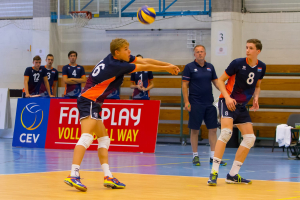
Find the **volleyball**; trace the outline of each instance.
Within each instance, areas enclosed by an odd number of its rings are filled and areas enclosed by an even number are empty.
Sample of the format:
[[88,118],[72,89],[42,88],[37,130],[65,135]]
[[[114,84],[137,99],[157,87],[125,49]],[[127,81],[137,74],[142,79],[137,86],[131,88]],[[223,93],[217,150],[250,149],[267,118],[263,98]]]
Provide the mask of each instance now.
[[137,13],[137,17],[140,23],[141,22],[143,24],[150,24],[154,22],[155,21],[156,13],[154,9],[154,8],[146,6],[144,6],[140,8]]

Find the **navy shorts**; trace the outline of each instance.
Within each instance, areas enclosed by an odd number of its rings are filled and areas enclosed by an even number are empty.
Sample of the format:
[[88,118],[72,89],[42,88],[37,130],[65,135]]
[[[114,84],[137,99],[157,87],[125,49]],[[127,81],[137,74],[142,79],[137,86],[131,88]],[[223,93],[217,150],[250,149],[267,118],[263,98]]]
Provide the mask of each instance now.
[[230,111],[227,107],[224,98],[220,98],[219,101],[218,106],[221,118],[232,118],[233,120],[233,124],[237,124],[252,123],[251,117],[250,117],[249,113],[246,108],[245,105],[239,104],[236,105],[236,110],[234,111]]
[[188,128],[196,130],[199,130],[201,126],[203,119],[207,128],[208,129],[212,129],[217,128],[217,114],[216,107],[212,105],[211,105],[191,104],[191,110],[189,113],[189,115]]
[[88,99],[81,96],[77,100],[77,105],[79,112],[80,116],[80,120],[89,117],[90,115],[92,119],[101,120],[100,111],[101,113],[101,107],[99,103],[95,103],[94,101]]

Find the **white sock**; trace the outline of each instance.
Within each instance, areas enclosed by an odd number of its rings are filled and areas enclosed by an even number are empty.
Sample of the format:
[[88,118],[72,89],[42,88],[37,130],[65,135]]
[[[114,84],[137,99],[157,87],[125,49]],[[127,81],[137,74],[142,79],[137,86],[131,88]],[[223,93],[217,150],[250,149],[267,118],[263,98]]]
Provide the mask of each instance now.
[[109,169],[109,165],[105,163],[106,164],[102,164],[101,166],[104,173],[104,176],[109,176],[111,179],[113,177],[111,171]]
[[232,167],[229,173],[230,176],[234,176],[239,173],[239,171],[243,163],[240,162],[235,160],[233,163]]
[[198,152],[193,152],[193,158],[196,156],[198,156]]
[[214,157],[213,158],[213,164],[212,168],[211,173],[216,172],[218,173],[219,172],[219,168],[221,161],[221,159]]
[[80,166],[75,164],[72,164],[71,171],[71,172],[70,176],[73,177],[79,177],[80,176],[79,173]]
[[212,158],[213,160],[214,155],[214,151],[211,151],[210,154],[210,158]]

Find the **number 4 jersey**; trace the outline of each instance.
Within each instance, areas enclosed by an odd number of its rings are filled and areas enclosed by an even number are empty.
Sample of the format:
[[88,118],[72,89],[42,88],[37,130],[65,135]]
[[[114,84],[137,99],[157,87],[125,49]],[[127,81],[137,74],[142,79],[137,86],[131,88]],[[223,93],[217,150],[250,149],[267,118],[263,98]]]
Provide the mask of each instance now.
[[[259,80],[263,79],[264,75],[265,75],[266,67],[265,63],[262,62],[258,60],[256,64],[256,66],[252,67],[248,64],[248,59],[246,58],[240,58],[232,61],[228,67],[225,71],[226,74],[230,77],[227,82],[226,85],[226,89],[231,98],[235,99],[238,103],[245,105],[247,104],[252,97],[253,93],[254,93],[257,82]],[[222,94],[221,93],[220,98],[224,98]]]
[[[85,77],[85,71],[83,67],[79,65],[73,66],[72,67],[69,63],[68,65],[65,65],[62,70],[62,74],[63,76],[67,76],[67,78],[80,78]],[[65,84],[65,89],[64,96],[67,97],[78,97],[81,92],[81,83],[77,83],[79,84]]]

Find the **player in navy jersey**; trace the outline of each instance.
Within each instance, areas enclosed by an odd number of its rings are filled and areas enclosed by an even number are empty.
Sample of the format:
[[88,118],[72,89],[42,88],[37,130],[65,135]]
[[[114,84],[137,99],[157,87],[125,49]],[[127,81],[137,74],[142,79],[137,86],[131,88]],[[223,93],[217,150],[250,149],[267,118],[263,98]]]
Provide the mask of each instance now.
[[[56,96],[57,87],[58,75],[58,71],[54,68],[52,66],[54,60],[54,56],[52,54],[48,54],[46,58],[46,66],[41,66],[44,67],[46,70],[46,72],[48,80],[50,87],[51,94],[54,96]],[[49,96],[45,86],[44,82],[42,81],[39,94],[40,94],[40,96],[48,97]]]
[[80,116],[82,133],[74,150],[73,160],[71,170],[71,174],[65,179],[65,183],[82,191],[86,191],[87,187],[81,183],[79,173],[80,165],[85,153],[86,149],[90,146],[93,141],[93,133],[96,134],[98,142],[98,154],[101,166],[104,173],[104,186],[114,188],[125,188],[125,184],[118,181],[112,174],[109,169],[108,160],[108,150],[110,143],[110,139],[102,122],[100,116],[101,106],[106,96],[121,85],[123,81],[124,74],[133,73],[137,71],[166,71],[172,74],[177,75],[180,70],[177,66],[167,63],[151,59],[143,59],[130,55],[129,43],[125,39],[117,38],[110,43],[110,49],[111,53],[97,64],[90,75],[84,88],[80,96],[77,100],[77,104]]
[[120,88],[119,88],[115,90],[106,97],[106,99],[120,99]]
[[65,87],[64,97],[77,98],[81,92],[81,88],[82,88],[81,84],[86,82],[85,70],[84,69],[82,66],[76,64],[77,56],[77,52],[73,51],[71,51],[68,53],[68,57],[70,61],[70,63],[69,64],[64,66],[62,70],[63,80],[65,83],[66,84]]
[[[210,162],[212,163],[214,155],[215,147],[217,140],[217,113],[216,109],[213,105],[214,100],[212,90],[212,82],[218,90],[218,78],[216,74],[214,66],[212,64],[205,61],[206,51],[205,47],[202,45],[198,45],[194,47],[194,54],[195,60],[192,62],[186,65],[184,70],[182,74],[182,92],[185,104],[185,109],[189,111],[189,116],[188,127],[191,131],[190,135],[190,139],[193,153],[193,165],[200,166],[200,162],[198,154],[198,140],[199,130],[202,124],[203,119],[209,132],[208,137],[211,150],[210,155]],[[221,165],[225,166],[228,164],[221,160]],[[188,92],[188,85],[189,87],[189,95]]]
[[[49,82],[48,82],[46,70],[40,66],[41,64],[41,60],[40,56],[35,56],[33,59],[33,67],[27,67],[24,73],[24,85],[22,97],[24,98],[27,97],[32,97],[39,96],[39,92],[42,80],[43,82],[44,80],[45,86],[47,91],[50,92]],[[50,95],[50,97],[55,97],[52,95]]]
[[[232,135],[233,124],[235,124],[241,132],[243,139],[238,149],[231,169],[226,178],[226,183],[236,183],[251,184],[251,181],[243,178],[238,174],[240,169],[248,154],[250,149],[254,144],[256,138],[254,134],[251,118],[245,106],[253,96],[253,105],[250,109],[255,111],[259,109],[258,99],[260,91],[260,86],[266,70],[266,65],[257,58],[262,49],[261,41],[257,39],[248,39],[246,46],[246,51],[247,57],[233,60],[219,79],[219,87],[222,94],[219,99],[219,105],[218,105],[221,118],[221,132],[216,145],[211,173],[208,181],[208,185],[216,185],[218,176],[219,166],[225,150],[227,142],[228,142]],[[228,80],[226,86],[225,84],[225,80]]]
[[[133,94],[133,100],[150,100],[150,88],[151,90],[154,86],[153,81],[153,73],[150,71],[142,71],[140,72],[136,72],[131,74],[131,84],[130,88],[134,89]],[[138,57],[143,58],[143,56],[139,54],[135,56]]]

